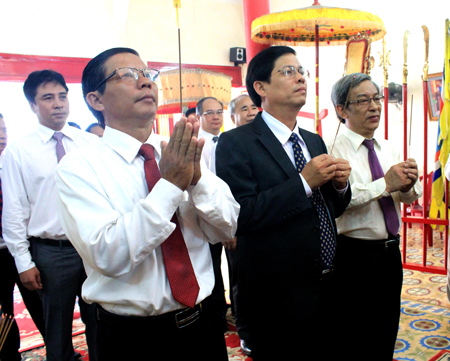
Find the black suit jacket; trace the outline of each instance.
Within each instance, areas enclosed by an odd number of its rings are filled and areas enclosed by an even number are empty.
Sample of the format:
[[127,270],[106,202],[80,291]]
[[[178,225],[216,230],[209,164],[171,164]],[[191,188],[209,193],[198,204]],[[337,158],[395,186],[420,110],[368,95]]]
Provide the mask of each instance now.
[[[320,223],[318,215],[311,201],[307,196],[300,176],[279,141],[268,127],[259,113],[253,122],[222,134],[216,150],[216,174],[227,182],[235,198],[241,207],[238,223],[239,284],[242,288],[246,313],[249,317],[249,324],[254,322],[265,306],[263,302],[270,295],[270,304],[276,306],[277,312],[270,318],[282,320],[288,317],[293,321],[300,322],[312,320],[318,296],[319,280],[321,271],[320,260]],[[350,186],[344,197],[338,195],[331,181],[320,187],[335,230],[335,219],[343,213],[350,200],[351,195]],[[312,158],[327,152],[326,147],[321,137],[310,132],[300,129],[300,133],[307,146]]]

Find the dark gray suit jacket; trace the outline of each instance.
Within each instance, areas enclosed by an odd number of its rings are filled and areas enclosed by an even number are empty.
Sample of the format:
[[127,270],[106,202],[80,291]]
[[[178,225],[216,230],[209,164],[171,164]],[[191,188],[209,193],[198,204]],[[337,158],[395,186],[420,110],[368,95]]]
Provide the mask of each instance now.
[[[311,201],[307,196],[300,177],[281,144],[266,124],[259,113],[253,122],[222,134],[216,150],[216,172],[230,187],[235,198],[241,206],[238,224],[239,283],[244,297],[245,311],[250,323],[254,324],[260,313],[264,311],[265,304],[261,302],[270,295],[271,304],[276,305],[277,312],[272,317],[281,321],[287,317],[294,323],[312,321],[318,294],[320,271],[320,223],[318,215]],[[335,219],[343,213],[351,198],[350,186],[344,196],[340,196],[330,181],[320,188],[335,230]],[[300,133],[307,146],[312,158],[327,152],[325,144],[319,135],[300,129]]]

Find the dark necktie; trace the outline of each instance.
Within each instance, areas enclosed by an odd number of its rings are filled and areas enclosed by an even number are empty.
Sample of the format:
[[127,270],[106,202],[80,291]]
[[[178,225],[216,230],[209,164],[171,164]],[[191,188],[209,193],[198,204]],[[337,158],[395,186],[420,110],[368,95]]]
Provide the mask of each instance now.
[[[161,244],[162,251],[166,272],[174,299],[179,302],[189,307],[193,308],[195,304],[200,289],[190,260],[189,255],[180,227],[176,213],[174,213],[171,221],[176,224],[176,227],[169,237]],[[149,192],[151,191],[154,186],[161,177],[154,155],[154,148],[148,144],[143,144],[139,150],[138,154],[144,157],[144,170]]]
[[212,139],[214,143],[218,143],[217,142],[219,138],[218,136],[214,136]]
[[[320,192],[319,189],[313,189],[311,198],[319,217],[321,234],[320,233],[321,241],[321,260],[323,265],[327,267],[331,266],[335,254],[336,244],[335,235],[330,220],[327,209]],[[307,163],[300,145],[300,140],[298,134],[292,133],[289,140],[292,144],[297,171],[300,173]]]
[[62,132],[55,132],[52,137],[54,139],[57,141],[56,148],[57,162],[59,163],[61,159],[65,156],[66,153],[62,142],[62,137],[63,139],[64,135]]
[[[399,222],[396,207],[390,194],[388,197],[383,197],[378,200],[381,206],[383,213],[387,230],[391,235],[395,236],[398,234],[399,226]],[[384,177],[384,173],[380,164],[378,158],[374,149],[374,139],[366,139],[362,142],[368,149],[368,158],[373,180],[374,181],[380,178]]]

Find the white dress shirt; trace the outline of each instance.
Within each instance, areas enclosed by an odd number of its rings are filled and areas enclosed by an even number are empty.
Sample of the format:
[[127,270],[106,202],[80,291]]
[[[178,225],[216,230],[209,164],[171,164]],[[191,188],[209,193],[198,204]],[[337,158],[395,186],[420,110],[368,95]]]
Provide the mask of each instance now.
[[[3,164],[4,154],[4,150],[0,155],[0,178],[1,180]],[[0,249],[3,249],[7,247],[5,242],[3,238],[1,236],[0,239]]]
[[[261,115],[263,119],[267,125],[274,134],[277,139],[279,140],[290,159],[293,165],[296,166],[294,152],[292,147],[292,143],[288,140],[290,139],[292,133],[297,134],[300,140],[300,145],[304,155],[306,162],[308,162],[311,160],[311,156],[305,142],[299,132],[299,127],[298,122],[292,131],[285,125],[279,121],[271,115],[264,110]],[[299,174],[303,183],[306,194],[309,198],[312,194],[312,190],[304,178],[301,174]]]
[[[373,181],[368,159],[368,148],[362,144],[365,138],[344,126],[343,132],[337,137],[332,155],[341,158],[348,160],[352,169],[349,179],[352,192],[351,202],[342,216],[336,220],[338,233],[349,237],[362,239],[375,240],[387,239],[388,235],[381,206],[377,200],[390,194],[385,191],[386,183],[384,177]],[[375,139],[375,151],[385,174],[392,166],[402,162],[400,154],[389,142],[383,139],[379,140]],[[422,185],[417,181],[413,188],[407,192],[396,191],[391,194],[395,204],[400,226],[401,224],[401,215],[399,205],[400,201],[409,205],[422,195]],[[328,145],[329,151],[332,145],[332,140]]]
[[[57,240],[67,240],[60,223],[56,209],[56,192],[54,176],[54,172],[57,165],[56,146],[56,140],[52,138],[55,131],[38,123],[37,131],[14,142],[6,148],[3,169],[2,185],[3,189],[3,235],[10,252],[14,256],[18,272],[21,273],[35,267],[30,255],[28,238],[32,236]],[[98,142],[98,137],[70,126],[66,124],[61,131],[65,136],[62,140],[66,153],[93,142]]]
[[[159,180],[148,194],[142,157],[137,154],[142,144],[135,138],[107,126],[100,144],[71,153],[62,160],[56,172],[56,181],[59,192],[59,212],[63,228],[83,260],[88,277],[83,286],[83,297],[88,303],[97,302],[105,309],[115,314],[140,316],[157,315],[185,307],[174,300],[166,274],[160,245],[168,238],[176,227],[170,220],[176,211],[200,289],[197,304],[210,295],[214,285],[214,277],[208,240],[219,242],[225,241],[233,237],[237,227],[237,218],[240,207],[233,197],[227,184],[210,172],[202,165],[202,175],[198,184],[183,192],[176,186],[164,179]],[[158,164],[161,156],[160,144],[164,137],[152,133],[147,142],[155,148],[155,157]]]
[[[211,166],[214,161],[213,171],[214,169],[215,171],[215,154],[213,158],[212,159],[212,154],[215,153],[215,149],[217,144],[218,143],[213,141],[213,138],[216,137],[215,135],[207,132],[200,128],[198,136],[198,139],[204,138],[205,140],[205,144],[202,151],[202,158],[204,159],[208,169],[211,169]],[[216,136],[220,136],[220,133],[219,135]]]

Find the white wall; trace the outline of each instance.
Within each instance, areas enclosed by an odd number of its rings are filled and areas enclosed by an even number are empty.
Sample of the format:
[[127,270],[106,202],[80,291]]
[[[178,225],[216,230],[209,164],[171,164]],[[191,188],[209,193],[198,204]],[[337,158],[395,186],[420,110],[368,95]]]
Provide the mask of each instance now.
[[[10,53],[80,57],[91,57],[108,48],[118,46],[128,46],[137,49],[145,61],[178,62],[178,48],[176,14],[172,0],[45,0],[38,2],[34,0],[0,1],[0,13],[2,17],[2,30],[0,34],[1,52]],[[408,93],[414,95],[412,148],[411,155],[417,159],[419,164],[423,163],[423,137],[422,72],[424,57],[424,45],[421,25],[427,25],[430,32],[429,74],[442,71],[444,50],[444,20],[450,16],[448,0],[440,0],[424,3],[384,0],[373,2],[364,2],[353,0],[328,1],[322,0],[322,5],[349,8],[372,12],[382,19],[386,27],[387,49],[391,51],[388,82],[402,83],[403,59],[403,35],[405,30],[410,30],[408,54]],[[182,0],[182,6],[179,10],[181,31],[182,61],[186,63],[221,65],[233,65],[229,61],[229,47],[245,46],[242,0]],[[323,121],[324,139],[333,138],[338,125],[330,99],[331,86],[342,76],[345,59],[345,47],[321,46],[320,51],[320,109],[327,108],[330,115]],[[391,139],[399,139],[403,128],[403,111],[395,111],[395,106],[389,105],[389,133]],[[313,0],[271,0],[271,11],[275,12],[310,6]],[[376,61],[372,76],[380,86],[384,83],[378,52],[382,52],[382,41],[372,44],[372,54]],[[301,62],[314,75],[315,49],[311,48],[296,48]],[[432,169],[437,131],[437,122],[429,122],[428,172]],[[314,83],[311,79],[308,104],[302,110],[314,113]],[[306,129],[314,129],[312,120],[304,119],[303,123]],[[3,98],[0,102],[0,107],[10,100]],[[384,135],[384,125],[381,125],[379,134]]]
[[[411,94],[413,94],[413,106],[411,156],[417,159],[420,168],[423,163],[424,126],[422,82],[425,49],[422,25],[427,25],[430,35],[429,60],[429,74],[433,73],[442,72],[444,57],[444,38],[445,19],[450,17],[450,6],[448,0],[438,0],[418,3],[400,1],[382,0],[375,2],[366,2],[351,0],[327,1],[323,0],[319,2],[324,6],[340,7],[366,11],[373,13],[381,18],[386,28],[386,47],[390,54],[390,60],[391,66],[388,67],[388,82],[403,83],[403,35],[406,30],[410,31],[408,43],[408,118],[410,112]],[[338,124],[330,98],[332,85],[342,76],[345,59],[345,46],[321,46],[319,52],[319,95],[320,109],[328,108],[329,116],[323,121],[323,136],[325,140],[334,138]],[[389,104],[389,139],[395,141],[403,150],[403,110],[396,110],[395,105]],[[372,78],[378,85],[383,86],[384,80],[379,53],[382,53],[382,39],[372,44],[372,49],[371,53],[375,59],[375,66],[371,73]],[[271,12],[276,12],[305,7],[312,5],[313,1],[309,0],[271,0]],[[434,168],[434,161],[437,132],[437,122],[428,121],[428,173]],[[315,64],[315,47],[296,47],[300,62],[314,74]],[[315,94],[314,80],[309,80],[309,103],[301,110],[315,112],[314,98]],[[382,123],[377,133],[378,136],[384,136],[384,109]],[[304,119],[305,125],[310,130],[314,130],[313,121]]]

